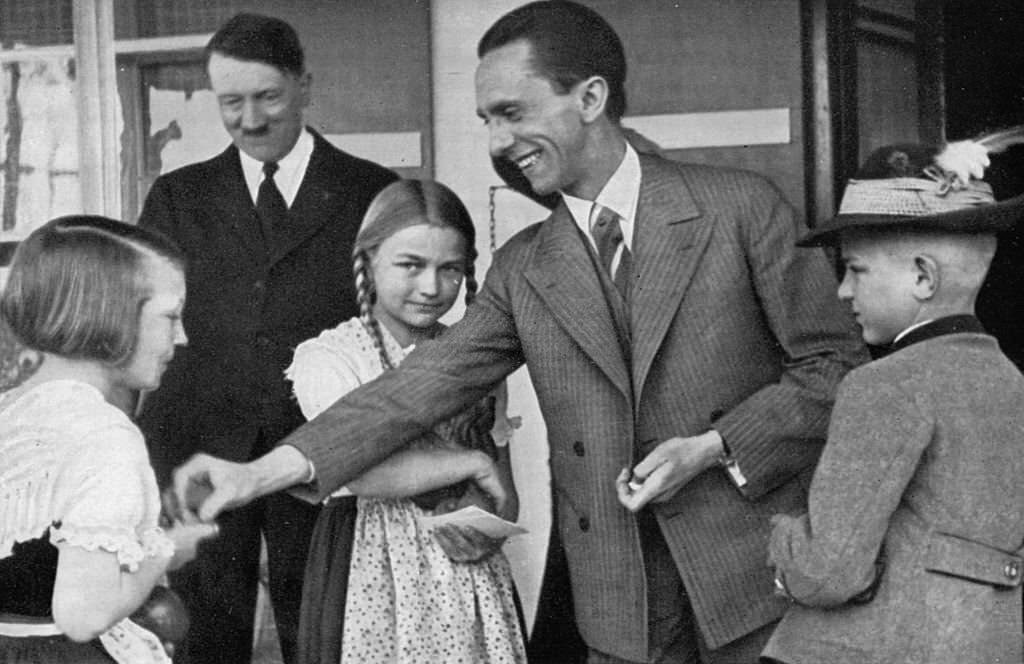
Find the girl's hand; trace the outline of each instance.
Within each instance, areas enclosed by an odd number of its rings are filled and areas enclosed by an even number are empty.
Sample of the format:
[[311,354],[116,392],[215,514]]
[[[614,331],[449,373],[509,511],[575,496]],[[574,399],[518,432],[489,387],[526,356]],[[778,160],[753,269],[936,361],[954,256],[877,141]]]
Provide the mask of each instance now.
[[187,523],[183,521],[177,521],[170,528],[165,529],[165,533],[175,544],[175,553],[168,566],[168,570],[175,570],[195,558],[198,546],[201,541],[219,535],[219,524],[202,522],[196,520]]
[[[487,536],[473,528],[448,525],[436,528],[433,535],[445,553],[454,562],[477,562],[485,559],[497,552],[504,543],[504,539],[494,539]],[[492,499],[473,484],[470,484],[463,496],[457,499],[445,499],[432,512],[436,515],[452,512],[469,506],[475,506],[495,514]]]
[[517,495],[511,474],[485,454],[480,453],[484,458],[481,468],[472,478],[477,487],[485,493],[492,501],[492,507],[481,507],[495,514],[501,518],[513,522],[517,521],[519,508]]

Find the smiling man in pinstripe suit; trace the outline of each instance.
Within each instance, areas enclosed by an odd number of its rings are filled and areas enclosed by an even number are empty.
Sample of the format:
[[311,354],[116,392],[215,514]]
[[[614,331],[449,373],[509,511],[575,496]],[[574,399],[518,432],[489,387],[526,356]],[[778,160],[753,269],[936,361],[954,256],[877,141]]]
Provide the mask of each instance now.
[[[418,348],[398,369],[350,395],[287,438],[268,456],[244,466],[199,456],[177,472],[178,487],[205,483],[215,490],[200,509],[204,517],[262,494],[312,479],[313,492],[322,497],[487,391],[526,362],[548,427],[558,528],[567,553],[577,622],[591,662],[752,662],[787,604],[773,595],[765,548],[771,515],[803,508],[807,481],[820,451],[837,381],[867,357],[850,320],[835,298],[833,273],[822,252],[793,248],[804,227],[773,185],[753,173],[679,164],[635,152],[622,137],[619,120],[625,109],[625,61],[619,37],[597,13],[573,2],[532,2],[504,16],[481,38],[476,82],[478,112],[489,128],[491,154],[516,164],[538,194],[560,193],[561,201],[548,219],[523,231],[499,250],[477,300],[442,340]],[[598,228],[607,223],[622,230],[611,242]]]

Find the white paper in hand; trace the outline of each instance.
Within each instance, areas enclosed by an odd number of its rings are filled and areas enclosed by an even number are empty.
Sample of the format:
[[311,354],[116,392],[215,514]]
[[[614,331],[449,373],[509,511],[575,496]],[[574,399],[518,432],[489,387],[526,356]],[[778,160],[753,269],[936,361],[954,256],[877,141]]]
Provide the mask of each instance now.
[[470,506],[444,514],[432,516],[420,516],[419,520],[421,524],[429,528],[445,525],[452,525],[460,527],[471,527],[492,538],[499,539],[525,533],[528,531],[517,524],[505,520],[476,506]]

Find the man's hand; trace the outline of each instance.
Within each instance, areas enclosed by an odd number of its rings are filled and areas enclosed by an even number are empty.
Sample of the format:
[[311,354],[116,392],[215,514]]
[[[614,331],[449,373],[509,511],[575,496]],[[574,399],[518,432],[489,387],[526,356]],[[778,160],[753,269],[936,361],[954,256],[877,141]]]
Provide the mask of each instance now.
[[[505,540],[491,538],[473,528],[448,525],[436,528],[433,535],[447,556],[455,562],[475,562],[483,560],[500,550]],[[442,501],[433,511],[434,515],[446,514],[472,505],[494,513],[493,500],[471,483],[461,498]]]
[[651,502],[666,502],[697,475],[715,464],[724,449],[720,434],[713,429],[699,436],[671,438],[659,444],[631,471],[626,467],[615,480],[619,502],[632,512],[636,512]]
[[168,566],[168,570],[176,570],[195,558],[199,544],[206,539],[219,536],[219,526],[216,522],[208,523],[196,521],[190,523],[182,522],[177,522],[165,531],[166,535],[175,543],[175,553]]
[[180,514],[192,514],[202,521],[211,521],[222,511],[243,505],[258,497],[256,481],[248,465],[226,461],[206,454],[197,454],[175,470],[173,476],[174,493]]
[[288,445],[284,445],[249,463],[234,463],[204,454],[197,454],[175,470],[173,476],[174,493],[180,509],[194,513],[203,522],[211,521],[222,511],[242,506],[257,498],[308,480],[309,464],[304,455],[297,449]]
[[476,452],[481,458],[480,468],[471,479],[476,486],[490,499],[491,505],[487,507],[481,506],[482,508],[495,514],[501,518],[513,522],[517,521],[519,508],[517,494],[513,480],[509,473],[487,455],[481,452]]

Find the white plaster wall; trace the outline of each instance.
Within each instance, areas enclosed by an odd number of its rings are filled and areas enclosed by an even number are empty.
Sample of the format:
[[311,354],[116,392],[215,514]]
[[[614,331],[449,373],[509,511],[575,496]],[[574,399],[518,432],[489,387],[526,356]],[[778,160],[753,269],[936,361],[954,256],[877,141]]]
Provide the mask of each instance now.
[[[521,0],[431,0],[431,25],[435,177],[453,189],[462,199],[477,225],[478,275],[483,275],[490,263],[489,186],[502,184],[489,163],[487,130],[475,113],[474,74],[477,62],[476,47],[478,40],[492,23],[503,14],[521,4]],[[546,432],[527,373],[524,368],[509,378],[510,414],[522,416],[523,423],[512,442],[513,467],[521,503],[520,523],[529,529],[529,534],[510,539],[506,546],[526,615],[527,624],[532,625],[540,583],[550,524],[550,491]],[[545,217],[544,209],[518,194],[505,190],[497,193],[498,241],[506,240],[516,229]],[[463,314],[460,310],[453,313],[456,318]]]

